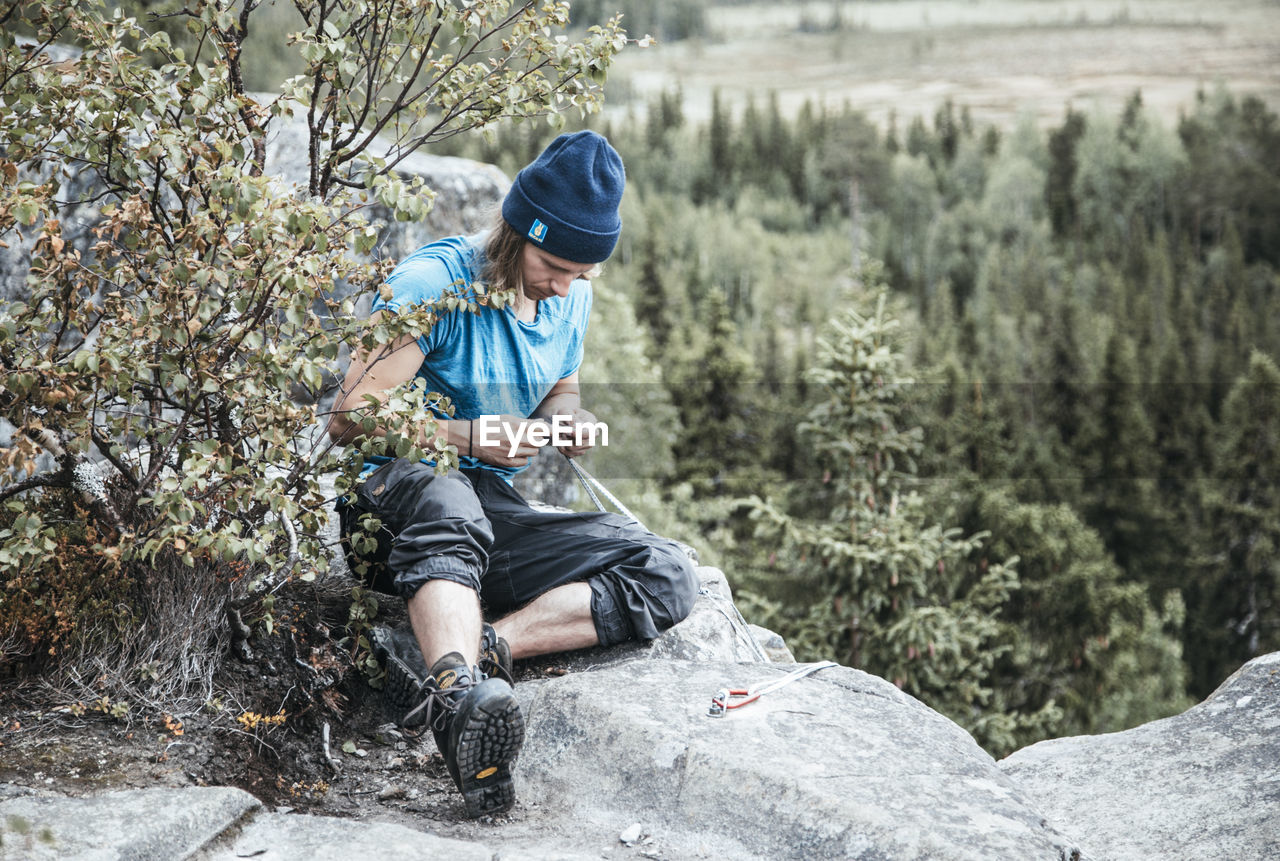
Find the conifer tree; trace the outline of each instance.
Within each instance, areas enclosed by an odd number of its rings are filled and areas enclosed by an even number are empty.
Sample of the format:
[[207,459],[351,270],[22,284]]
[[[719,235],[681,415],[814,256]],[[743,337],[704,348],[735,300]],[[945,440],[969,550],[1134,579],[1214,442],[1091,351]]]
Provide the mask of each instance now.
[[[1083,311],[1075,297],[1068,295],[1060,299],[1054,314],[1046,318],[1044,337],[1048,347],[1042,379],[1047,387],[1040,402],[1043,427],[1056,429],[1058,437],[1067,450],[1079,450],[1079,443],[1084,440],[1092,441],[1087,427],[1092,415],[1090,400],[1090,374],[1081,337]],[[1069,458],[1067,462],[1074,462],[1076,458]]]
[[[940,384],[925,389],[933,398],[922,406],[921,414],[927,423],[926,442],[921,461],[921,475],[947,480],[1006,479],[1015,473],[1017,467],[1014,432],[1016,410],[1008,393],[1020,387],[993,385],[971,378],[956,358],[944,364]],[[961,323],[961,333],[972,327]]]
[[708,140],[709,175],[711,186],[704,198],[711,199],[724,195],[734,170],[733,140],[734,136],[733,121],[723,104],[719,91],[715,90],[712,95],[711,115],[707,130]]
[[1112,260],[1120,258],[1126,250],[1132,227],[1126,173],[1133,154],[1120,140],[1115,121],[1107,115],[1094,113],[1075,147],[1076,166],[1071,190],[1081,237],[1093,244],[1093,258]]
[[752,365],[750,357],[738,344],[738,337],[723,295],[714,289],[706,297],[705,324],[690,323],[684,330],[687,345],[676,353],[684,357],[668,366],[667,382],[684,431],[673,447],[676,460],[676,475],[692,485],[696,494],[707,495],[719,489],[738,470],[752,463],[758,445],[749,397],[748,378]]
[[949,97],[935,113],[934,120],[934,132],[937,138],[939,152],[942,160],[949,163],[955,159],[962,131],[956,115],[953,101]]
[[1280,648],[1280,371],[1272,357],[1254,351],[1247,369],[1234,384],[1225,403],[1215,449],[1207,511],[1213,552],[1207,560],[1207,576],[1196,584],[1191,605],[1198,609],[1192,641],[1196,647],[1189,656],[1196,689],[1210,689],[1249,658]]
[[1203,478],[1209,470],[1210,436],[1213,426],[1204,395],[1205,386],[1194,381],[1186,353],[1175,338],[1167,342],[1161,357],[1149,400],[1157,464],[1156,497],[1168,519],[1169,527],[1149,549],[1149,568],[1146,581],[1154,596],[1159,597],[1172,590],[1183,588],[1201,573],[1194,557],[1203,540]]
[[989,156],[984,151],[982,142],[969,134],[960,140],[957,154],[954,161],[948,168],[945,182],[946,198],[945,203],[948,209],[967,202],[981,199],[987,182]]
[[1032,232],[1044,216],[1044,202],[1040,190],[1045,182],[1044,173],[1031,159],[1012,153],[1002,153],[992,166],[983,191],[981,206],[991,224],[995,237],[1008,244],[1021,235]]
[[660,268],[660,254],[658,250],[657,231],[650,226],[639,245],[640,272],[634,301],[636,318],[647,326],[655,349],[659,356],[664,352],[671,338],[673,323],[671,315],[670,300]]
[[1175,262],[1168,231],[1161,229],[1155,232],[1151,241],[1145,245],[1145,281],[1141,290],[1150,306],[1150,328],[1140,336],[1138,360],[1145,373],[1153,379],[1157,372],[1165,345],[1171,338],[1174,321],[1170,312],[1174,292],[1176,288]]
[[783,116],[776,91],[771,91],[769,99],[759,173],[767,179],[765,185],[778,195],[786,195],[798,187],[802,178],[804,155],[804,149],[793,141],[788,120]]
[[906,150],[909,155],[917,157],[925,157],[931,164],[938,162],[938,154],[936,142],[928,130],[922,117],[916,115],[912,120],[908,127],[906,142]]
[[1084,485],[1086,518],[1098,531],[1124,572],[1144,580],[1151,551],[1166,540],[1167,523],[1153,493],[1157,468],[1154,432],[1146,412],[1130,339],[1120,331],[1112,332],[1095,396],[1089,400],[1097,409],[1080,447],[1087,477]]
[[940,197],[932,169],[925,158],[900,153],[893,158],[890,214],[895,227],[886,257],[886,262],[912,290],[916,296],[922,295],[924,260],[930,225],[940,207]]
[[736,149],[733,158],[736,165],[747,180],[756,180],[760,175],[767,145],[766,138],[767,132],[764,122],[753,98],[749,96],[742,114],[739,132],[735,138]]
[[806,178],[806,197],[814,211],[815,219],[834,211],[848,215],[851,209],[850,185],[856,182],[862,204],[870,209],[887,207],[893,186],[890,173],[888,148],[882,146],[877,128],[865,116],[846,105],[842,113],[823,118],[819,125],[821,133],[813,145],[814,151]]
[[794,476],[805,459],[798,441],[797,416],[801,415],[806,406],[801,397],[800,389],[795,380],[796,372],[793,363],[788,367],[788,351],[784,346],[780,325],[776,319],[766,326],[763,347],[759,364],[761,385],[756,398],[766,436],[762,439],[764,456],[769,467],[779,476]]
[[1018,558],[1019,589],[1012,593],[1001,611],[1008,647],[995,666],[992,683],[1007,710],[1030,717],[1018,741],[1022,745],[1043,737],[1119,730],[1180,711],[1189,704],[1184,693],[1185,677],[1179,636],[1183,610],[1180,596],[1174,593],[1154,606],[1142,584],[1127,582],[1098,535],[1066,504],[1020,503],[1006,491],[978,485],[971,488],[959,513],[960,524],[970,529],[979,524],[992,533],[985,551],[996,558]]
[[806,616],[783,621],[791,643],[807,657],[828,657],[882,675],[963,724],[984,741],[998,747],[1010,742],[1017,719],[1001,711],[988,677],[1000,652],[997,613],[1018,581],[1012,568],[996,562],[973,563],[982,536],[965,536],[930,519],[911,479],[921,450],[921,429],[902,426],[910,380],[905,376],[896,320],[888,311],[883,293],[869,316],[850,311],[834,322],[822,342],[812,378],[823,394],[800,429],[820,478],[799,484],[812,517],[795,516],[778,500],[756,500],[753,506],[760,537],[773,542],[786,575],[773,574],[774,583],[805,595]]
[[895,155],[903,148],[898,136],[896,110],[891,109],[889,114],[888,125],[885,141],[885,149],[891,155]]

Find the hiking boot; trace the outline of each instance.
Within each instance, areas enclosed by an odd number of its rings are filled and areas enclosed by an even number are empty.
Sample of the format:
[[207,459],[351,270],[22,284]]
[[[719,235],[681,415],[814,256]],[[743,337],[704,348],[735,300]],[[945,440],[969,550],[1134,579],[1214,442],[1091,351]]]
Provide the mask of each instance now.
[[494,628],[487,621],[482,628],[482,637],[479,651],[478,668],[486,677],[501,678],[514,686],[513,663],[510,648],[506,640],[498,636]]
[[411,630],[405,628],[395,629],[377,625],[371,633],[370,638],[373,654],[384,666],[383,700],[386,714],[398,724],[410,728],[420,727],[426,721],[420,717],[414,724],[404,724],[404,716],[422,701],[420,690],[429,673],[418,644]]
[[[401,725],[403,716],[422,701],[419,690],[429,673],[416,638],[408,627],[394,629],[384,626],[376,626],[371,632],[370,639],[373,656],[384,665],[383,701],[387,715]],[[509,646],[488,623],[484,623],[479,651],[478,668],[485,677],[503,678],[510,684],[514,684],[512,659]],[[412,726],[422,726],[421,720]]]
[[471,818],[498,813],[510,808],[516,798],[510,768],[518,755],[524,736],[523,718],[510,685],[502,679],[485,677],[476,670],[467,667],[460,653],[451,652],[436,662],[420,688],[421,702],[405,715],[402,726],[429,724],[439,750],[458,789],[462,793],[467,816]]

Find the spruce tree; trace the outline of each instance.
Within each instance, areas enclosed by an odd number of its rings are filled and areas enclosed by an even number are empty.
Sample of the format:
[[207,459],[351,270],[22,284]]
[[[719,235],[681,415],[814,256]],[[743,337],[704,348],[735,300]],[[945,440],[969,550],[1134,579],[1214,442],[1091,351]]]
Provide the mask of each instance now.
[[658,247],[658,232],[650,224],[639,246],[640,272],[634,300],[636,318],[647,326],[655,349],[655,358],[661,357],[665,352],[671,337],[673,325],[671,309],[671,302],[660,267],[661,257]]
[[1002,649],[997,614],[1018,581],[1013,568],[987,559],[975,561],[982,536],[966,536],[931,519],[912,479],[921,449],[922,429],[903,426],[911,380],[905,376],[897,324],[882,293],[869,316],[849,311],[834,322],[819,346],[819,357],[811,377],[820,394],[800,429],[815,472],[812,479],[794,484],[799,501],[792,510],[781,500],[756,500],[753,505],[759,536],[778,548],[775,557],[785,573],[753,585],[794,601],[802,594],[803,617],[777,620],[802,658],[827,657],[881,675],[968,727],[980,740],[999,748],[1009,745],[1018,719],[1001,711],[988,676]]
[[938,162],[938,151],[937,142],[928,130],[922,117],[916,115],[912,120],[908,127],[906,143],[906,150],[909,155],[917,157],[924,157],[932,164]]
[[711,178],[716,187],[714,191],[720,192],[729,182],[734,169],[733,148],[734,129],[732,119],[723,104],[718,89],[712,93],[711,117],[708,127],[708,149]]
[[1169,339],[1162,354],[1149,400],[1157,464],[1156,497],[1168,519],[1168,528],[1160,534],[1162,539],[1149,548],[1147,584],[1156,598],[1176,589],[1182,589],[1193,581],[1200,569],[1194,557],[1203,541],[1203,478],[1209,470],[1210,438],[1213,426],[1204,395],[1205,386],[1194,381],[1185,352],[1175,339]]
[[938,141],[938,149],[943,161],[950,163],[956,156],[961,134],[961,128],[957,119],[953,102],[949,97],[940,108],[934,114],[934,132]]
[[991,685],[1002,694],[1005,709],[1027,717],[1018,744],[1026,744],[1048,736],[1114,731],[1177,712],[1189,705],[1184,693],[1185,675],[1179,638],[1183,602],[1176,593],[1154,604],[1141,584],[1127,582],[1098,535],[1066,504],[1021,503],[1005,490],[979,485],[972,487],[957,515],[964,528],[982,527],[992,532],[985,551],[997,558],[1018,557],[1019,589],[1011,594],[1001,611],[1009,646],[995,666]]
[[724,491],[724,485],[735,477],[735,472],[759,461],[759,437],[750,402],[748,382],[752,372],[752,359],[738,344],[738,336],[723,295],[712,289],[706,297],[705,324],[690,323],[684,329],[685,346],[672,354],[685,357],[667,363],[666,381],[674,404],[679,412],[683,430],[673,449],[676,461],[676,477],[690,483],[696,495],[705,496]]
[[1155,497],[1155,479],[1158,469],[1154,433],[1146,409],[1130,338],[1118,331],[1112,332],[1095,394],[1090,400],[1097,409],[1078,450],[1086,473],[1084,510],[1086,518],[1098,531],[1124,572],[1145,582],[1152,551],[1166,540],[1167,520]]
[[794,141],[789,123],[782,113],[777,92],[770,91],[759,172],[764,180],[763,185],[773,193],[782,196],[790,194],[799,186],[802,179],[804,158],[804,148]]
[[1081,475],[1080,453],[1086,451],[1097,435],[1089,430],[1095,416],[1094,391],[1082,333],[1086,324],[1084,307],[1072,294],[1061,296],[1044,320],[1038,384],[1030,387],[1031,401],[1027,414],[1033,417],[1033,423],[1021,433],[1026,473],[1040,478],[1042,498],[1051,501],[1077,501]]
[[850,183],[856,183],[862,205],[871,210],[886,207],[893,185],[889,172],[889,146],[882,145],[877,127],[864,116],[846,104],[841,113],[832,115],[822,114],[812,127],[814,138],[803,143],[811,151],[805,162],[805,199],[812,208],[815,220],[832,213],[851,214]]
[[742,116],[739,131],[734,140],[735,145],[733,161],[745,180],[759,183],[760,177],[772,167],[764,160],[767,147],[767,133],[765,122],[753,99],[749,95]]
[[1280,648],[1280,371],[1272,357],[1254,351],[1245,372],[1236,380],[1226,401],[1216,442],[1208,501],[1208,515],[1212,549],[1205,574],[1194,590],[1196,614],[1193,641],[1197,648],[1189,655],[1195,687],[1201,691],[1211,688],[1248,659]]
[[917,298],[923,295],[924,262],[930,227],[940,207],[940,199],[934,174],[926,158],[899,153],[892,162],[892,187],[889,212],[895,226],[886,257],[886,262],[904,285],[909,287]]

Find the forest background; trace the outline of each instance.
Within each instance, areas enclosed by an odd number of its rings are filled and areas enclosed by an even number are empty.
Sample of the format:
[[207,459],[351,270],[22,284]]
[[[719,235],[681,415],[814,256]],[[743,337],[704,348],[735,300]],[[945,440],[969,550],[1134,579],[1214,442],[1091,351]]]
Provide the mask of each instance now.
[[[1279,19],[1267,4],[1131,3],[632,3],[626,22],[661,39],[658,48],[624,55],[612,80],[631,102],[612,98],[601,128],[623,152],[629,177],[625,240],[599,291],[626,295],[631,308],[603,306],[594,323],[594,379],[639,384],[660,380],[675,412],[669,461],[647,435],[644,460],[597,455],[596,469],[611,480],[648,476],[662,488],[645,517],[696,544],[728,573],[749,618],[781,631],[802,660],[833,658],[889,678],[967,727],[996,754],[1045,737],[1117,730],[1178,711],[1207,694],[1248,657],[1280,647],[1280,331],[1280,130],[1274,110]],[[455,150],[517,170],[546,140],[542,129],[515,127],[485,145],[472,140]],[[606,357],[640,342],[652,368],[628,371]]]
[[[1267,4],[802,2],[630,4],[624,21],[660,45],[621,56],[602,123],[628,164],[627,235],[597,291],[625,295],[629,309],[604,303],[594,321],[591,379],[645,385],[660,380],[674,410],[669,461],[650,432],[641,461],[620,451],[595,456],[595,469],[610,481],[648,476],[662,489],[645,507],[647,520],[692,542],[727,571],[749,618],[781,631],[803,661],[831,658],[886,676],[967,727],[997,754],[1045,737],[1116,730],[1182,710],[1253,655],[1280,648],[1280,331],[1280,131],[1274,109],[1279,18]],[[521,126],[452,149],[516,171],[546,143],[545,129]],[[641,345],[651,368],[609,358]],[[619,4],[576,3],[589,18]],[[645,421],[659,421],[646,388]]]
[[[612,139],[628,166],[623,239],[598,284],[585,376],[588,401],[617,440],[587,462],[653,528],[689,542],[727,572],[746,617],[783,633],[801,661],[830,658],[885,676],[963,725],[997,756],[1040,738],[1116,730],[1185,709],[1250,657],[1280,647],[1280,126],[1277,117],[1280,18],[1271,3],[1119,2],[731,2],[580,0],[572,5],[575,27],[598,23],[618,8],[632,36],[653,33],[658,46],[624,52],[607,85],[607,111],[588,122]],[[559,130],[539,119],[443,141],[430,151],[496,162],[512,175]],[[290,30],[291,7],[277,3],[244,47],[246,88],[268,92],[296,70],[291,49],[271,37]]]

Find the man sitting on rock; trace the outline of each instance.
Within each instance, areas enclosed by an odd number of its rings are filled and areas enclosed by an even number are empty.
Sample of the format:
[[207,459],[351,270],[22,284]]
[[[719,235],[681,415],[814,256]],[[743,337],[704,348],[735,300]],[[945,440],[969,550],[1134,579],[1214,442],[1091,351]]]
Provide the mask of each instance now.
[[[424,433],[417,443],[427,451],[440,439],[457,448],[462,468],[438,476],[431,464],[384,457],[367,466],[363,481],[340,512],[346,537],[370,514],[380,523],[377,551],[362,556],[372,586],[405,597],[414,639],[383,635],[374,646],[386,662],[388,700],[402,708],[401,726],[429,725],[471,817],[503,811],[515,801],[510,769],[523,741],[523,719],[509,683],[511,659],[655,637],[688,615],[697,593],[696,576],[681,547],[615,515],[535,511],[511,486],[511,477],[539,453],[548,421],[560,428],[595,425],[595,417],[580,406],[579,371],[592,296],[588,279],[614,249],[621,227],[618,211],[625,180],[621,158],[602,136],[586,131],[560,136],[516,178],[489,233],[438,240],[405,257],[386,281],[392,298],[375,301],[374,317],[438,300],[447,290],[515,290],[512,305],[442,314],[430,332],[353,359],[328,429],[334,440],[348,444],[363,436],[359,414],[369,395],[385,400],[391,391],[417,376],[428,390],[448,396],[455,412],[439,419],[434,439]],[[580,436],[557,446],[570,458],[588,450],[594,438]]]

